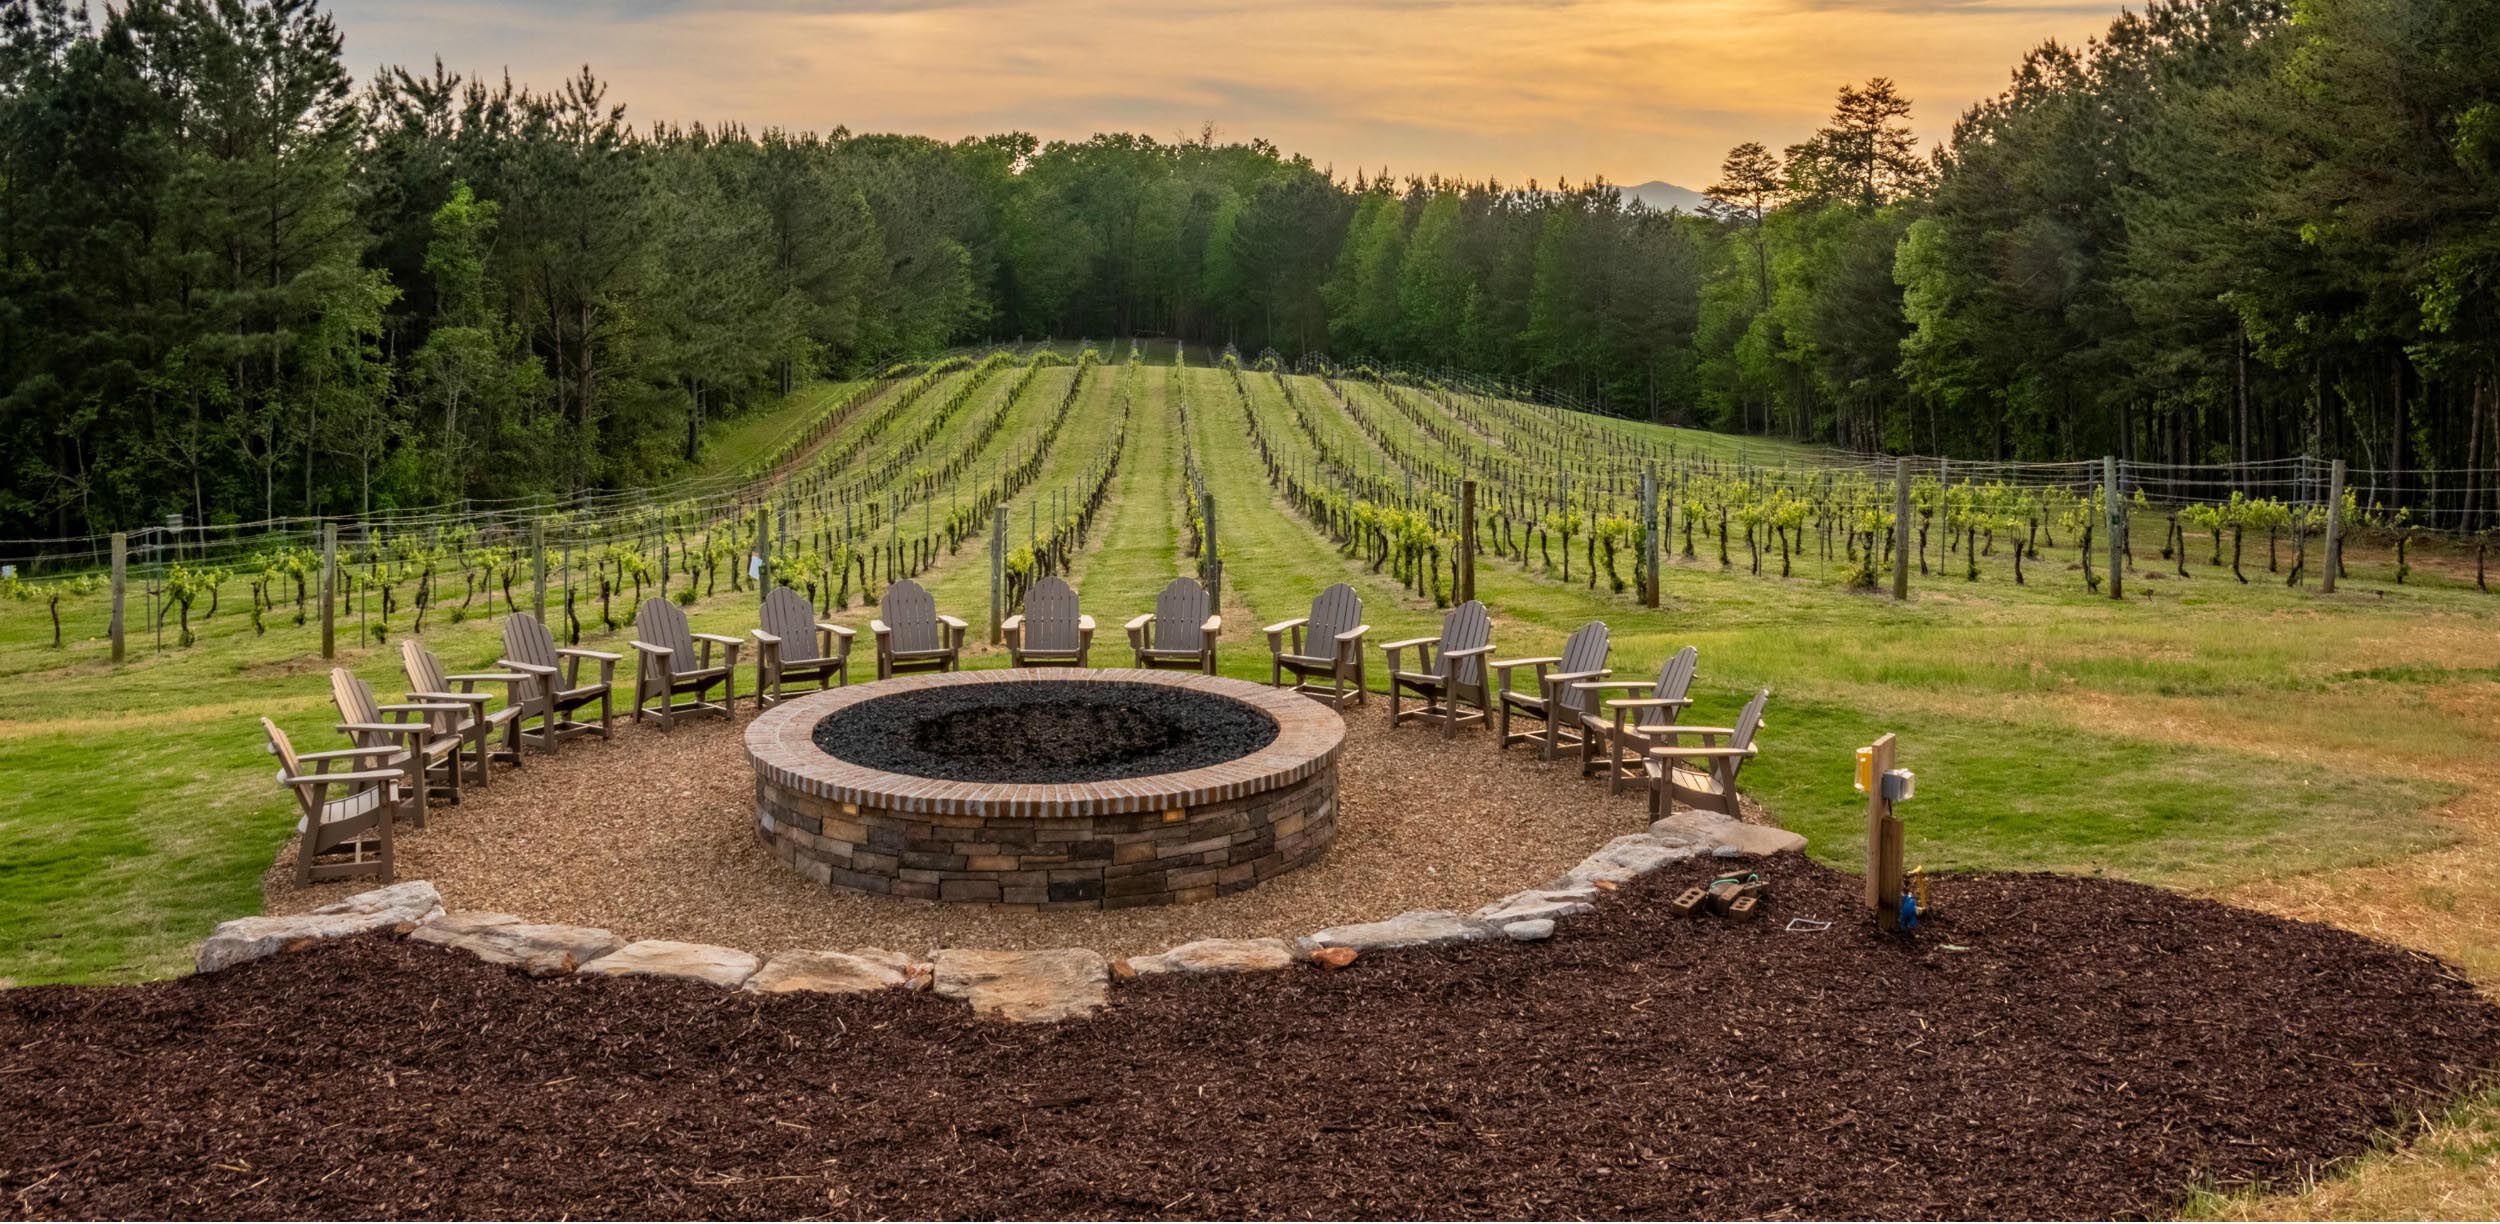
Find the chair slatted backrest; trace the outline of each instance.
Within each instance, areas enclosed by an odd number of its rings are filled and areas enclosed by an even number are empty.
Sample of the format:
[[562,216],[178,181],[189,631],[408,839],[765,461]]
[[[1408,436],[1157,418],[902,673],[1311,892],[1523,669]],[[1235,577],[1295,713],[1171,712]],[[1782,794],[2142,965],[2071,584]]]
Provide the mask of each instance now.
[[551,631],[533,615],[515,612],[507,616],[503,624],[505,657],[514,661],[538,667],[553,668],[560,666]]
[[821,657],[813,609],[804,597],[790,587],[774,587],[763,599],[760,614],[761,626],[765,632],[779,638],[779,658],[789,663],[813,661]]
[[1762,725],[1765,708],[1771,692],[1766,688],[1759,691],[1744,707],[1732,728],[1733,734],[1730,739],[1730,746],[1738,748],[1749,748]]
[[[1681,649],[1664,664],[1650,695],[1655,700],[1680,700],[1686,698],[1697,669],[1697,648],[1688,646]],[[1651,708],[1643,711],[1635,724],[1636,728],[1660,727],[1670,725],[1677,721],[1676,714],[1665,709]]]
[[449,691],[448,682],[437,658],[414,639],[403,639],[402,650],[405,671],[414,691],[439,693]]
[[702,658],[696,651],[689,624],[682,610],[665,598],[655,596],[645,601],[637,610],[634,631],[640,640],[669,649],[671,653],[668,663],[672,675],[698,670]]
[[879,617],[890,629],[891,648],[896,651],[913,652],[935,650],[944,646],[944,634],[938,621],[933,597],[916,582],[907,579],[890,584],[880,604]]
[[270,750],[279,760],[281,767],[281,779],[292,776],[302,776],[304,771],[288,736],[271,720],[265,716],[259,719],[267,735]]
[[[1590,621],[1575,632],[1566,642],[1556,671],[1563,674],[1583,674],[1605,669],[1610,647],[1610,630],[1603,621]],[[1594,695],[1591,691],[1572,688],[1567,683],[1555,698],[1557,709],[1583,713],[1592,706]]]
[[[344,667],[333,667],[331,675],[334,702],[344,723],[378,724],[384,721],[368,683]],[[350,740],[361,747],[397,746],[397,741],[380,733],[350,732]]]
[[1023,626],[1023,648],[1028,653],[1036,651],[1059,653],[1077,651],[1080,643],[1078,594],[1061,578],[1051,575],[1038,581],[1026,596]]
[[1328,587],[1313,600],[1308,618],[1304,648],[1309,655],[1332,658],[1336,650],[1334,638],[1362,624],[1363,609],[1361,598],[1349,584],[1340,583]]
[[1209,614],[1207,589],[1194,577],[1182,576],[1175,579],[1158,595],[1151,641],[1155,649],[1162,651],[1188,651],[1201,649],[1204,641],[1203,625]]
[[1446,616],[1434,665],[1435,673],[1457,684],[1474,685],[1481,682],[1484,674],[1485,659],[1480,655],[1458,660],[1454,669],[1448,657],[1449,652],[1471,650],[1487,645],[1491,638],[1489,615],[1481,601],[1470,600],[1451,610]]

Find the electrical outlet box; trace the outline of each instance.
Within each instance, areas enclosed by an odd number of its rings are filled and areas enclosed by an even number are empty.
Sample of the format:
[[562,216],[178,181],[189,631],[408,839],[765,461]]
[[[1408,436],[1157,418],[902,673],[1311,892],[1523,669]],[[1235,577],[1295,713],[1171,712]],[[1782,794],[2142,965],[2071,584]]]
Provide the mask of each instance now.
[[1894,769],[1886,773],[1882,780],[1882,796],[1886,801],[1896,803],[1912,799],[1915,793],[1915,773],[1907,769]]

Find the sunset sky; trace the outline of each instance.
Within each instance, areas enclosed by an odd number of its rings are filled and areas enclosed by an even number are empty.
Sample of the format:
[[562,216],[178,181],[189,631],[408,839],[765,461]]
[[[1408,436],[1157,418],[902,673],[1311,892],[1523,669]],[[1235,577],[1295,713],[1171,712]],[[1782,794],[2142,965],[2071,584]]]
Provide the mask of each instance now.
[[1779,148],[1809,132],[1844,82],[1889,74],[1917,104],[1920,135],[1933,141],[1967,103],[1999,90],[2020,53],[2047,38],[2078,41],[2104,28],[2121,5],[2070,0],[1364,0],[1335,4],[1276,0],[485,0],[335,0],[350,66],[365,74],[381,63],[428,65],[438,54],[451,69],[549,85],[589,62],[639,122],[737,119],[753,127],[903,131],[947,138],[1021,128],[1049,140],[1118,129],[1172,138],[1214,122],[1225,139],[1261,136],[1349,175],[1357,168],[1551,182],[1559,177],[1707,186],[1727,146],[1751,138]]

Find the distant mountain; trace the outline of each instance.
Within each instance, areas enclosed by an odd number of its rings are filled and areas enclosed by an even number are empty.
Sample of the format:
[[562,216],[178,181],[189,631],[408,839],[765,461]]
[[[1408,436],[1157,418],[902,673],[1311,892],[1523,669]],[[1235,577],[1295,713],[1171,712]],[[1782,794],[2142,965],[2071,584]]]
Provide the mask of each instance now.
[[1630,187],[1618,188],[1623,195],[1641,202],[1658,211],[1678,210],[1688,213],[1697,213],[1706,197],[1700,192],[1661,181],[1652,181]]

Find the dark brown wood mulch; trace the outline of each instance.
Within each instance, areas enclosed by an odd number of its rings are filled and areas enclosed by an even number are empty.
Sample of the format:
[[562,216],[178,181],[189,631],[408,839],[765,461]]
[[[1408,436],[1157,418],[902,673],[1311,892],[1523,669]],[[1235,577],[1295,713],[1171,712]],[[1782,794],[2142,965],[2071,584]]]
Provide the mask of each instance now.
[[[2291,1178],[2346,1153],[2500,1061],[2500,1014],[2437,961],[2350,935],[2119,883],[2039,875],[1946,879],[1938,890],[1949,917],[1904,946],[1851,921],[1860,881],[1783,857],[1768,920],[1748,927],[1671,918],[1662,899],[1709,871],[1697,863],[1628,888],[1548,943],[1370,954],[1348,969],[1122,984],[1115,1009],[1092,1021],[1031,1028],[977,1020],[958,1004],[924,996],[758,998],[648,979],[532,981],[449,952],[383,939],[333,944],[211,976],[134,987],[0,991],[0,1206],[30,1216],[902,1216],[990,1217],[2114,1216],[2167,1211],[2192,1183]],[[1820,934],[1783,931],[1790,915],[1845,920]]]

